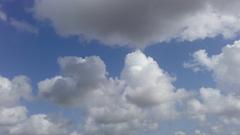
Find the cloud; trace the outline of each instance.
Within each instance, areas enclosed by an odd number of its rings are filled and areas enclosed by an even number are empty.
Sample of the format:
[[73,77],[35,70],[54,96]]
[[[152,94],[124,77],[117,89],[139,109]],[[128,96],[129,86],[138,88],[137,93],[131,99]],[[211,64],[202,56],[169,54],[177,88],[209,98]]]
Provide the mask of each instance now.
[[195,99],[191,100],[188,102],[190,113],[196,114],[197,115],[196,118],[200,118],[202,120],[206,120],[206,115],[208,114],[212,114],[220,116],[224,116],[226,120],[227,119],[232,117],[236,117],[237,118],[240,111],[240,99],[238,96],[230,94],[225,95],[221,93],[221,91],[216,89],[210,88],[201,88],[199,98],[200,96],[200,100]]
[[51,117],[45,114],[36,114],[30,115],[28,114],[28,110],[26,106],[22,105],[21,101],[24,99],[28,99],[32,97],[32,89],[28,78],[24,76],[17,76],[15,77],[11,80],[5,77],[0,76],[0,130],[0,134],[9,135],[65,135],[80,135],[79,133],[71,131],[71,129],[67,129],[70,127],[64,122],[59,120],[58,121],[54,121]]
[[38,30],[39,32],[38,28],[37,28],[34,26],[24,21],[21,21],[11,18],[9,22],[9,24],[18,30],[28,32],[34,34],[38,34]]
[[240,21],[238,9],[240,2],[236,0],[231,0],[227,3],[222,0],[160,0],[152,0],[148,1],[144,0],[114,0],[116,1],[108,0],[91,0],[87,1],[81,0],[72,0],[68,1],[60,0],[36,0],[33,8],[34,16],[40,20],[48,20],[58,33],[63,36],[77,36],[82,39],[91,40],[97,40],[111,46],[117,45],[120,46],[128,46],[136,48],[142,48],[156,43],[168,41],[172,39],[176,39],[192,41],[198,39],[213,38],[219,35],[221,35],[227,38],[235,36],[240,31],[239,23]]
[[32,116],[27,120],[14,126],[9,129],[9,135],[44,135],[66,135],[66,132],[64,128],[61,128],[61,123],[58,124],[56,123],[51,122],[46,115],[42,114],[37,114],[39,115],[34,115]]
[[197,120],[197,124],[200,125],[199,128],[201,130],[196,130],[195,133],[196,135],[200,134],[207,135],[221,135],[230,134],[234,135],[239,133],[240,131],[238,127],[239,127],[240,121],[239,117],[240,107],[240,100],[239,95],[231,94],[232,93],[225,94],[220,91],[222,90],[211,88],[204,88],[204,87],[200,89],[199,94],[191,99],[187,102],[187,109],[188,118],[190,118],[194,120]]
[[55,78],[45,80],[39,83],[39,95],[46,98],[63,105],[77,105],[84,101],[85,98],[91,93],[95,90],[100,89],[104,84],[107,80],[106,75],[107,75],[104,62],[98,57],[97,56],[94,56],[85,58],[73,57],[67,57],[59,58],[59,63],[63,74],[59,76],[53,77]]
[[15,124],[20,122],[26,119],[27,119],[27,109],[25,107],[21,106],[16,106],[18,107],[4,108],[0,108],[0,115],[1,119],[0,120],[0,126],[3,126]]
[[185,63],[184,65],[186,68],[190,68],[197,72],[198,71],[206,71],[211,73],[216,83],[216,88],[201,88],[199,94],[193,99],[187,102],[189,114],[190,116],[199,120],[207,126],[202,128],[212,127],[208,131],[208,133],[213,134],[221,135],[230,134],[237,134],[240,132],[238,128],[240,121],[239,117],[240,107],[240,103],[239,92],[240,84],[238,80],[238,76],[240,75],[239,69],[240,63],[239,58],[240,46],[239,41],[235,41],[233,44],[224,46],[219,54],[211,55],[210,57],[206,50],[200,50],[196,52],[192,55],[193,59],[190,61]]
[[182,131],[177,131],[179,132],[175,132],[174,135],[186,135],[186,133]]
[[15,19],[17,18],[10,17],[2,10],[1,9],[1,1],[0,4],[0,21],[2,21],[7,24],[13,27],[17,30],[27,32],[34,34],[38,34],[39,31],[37,27],[25,21],[19,20]]
[[[5,14],[6,13],[0,10],[0,20],[3,21],[7,21],[7,15]],[[1,4],[0,6],[1,8]]]
[[[5,134],[8,135],[79,135],[81,134],[75,131],[71,131],[71,129],[69,125],[62,121],[55,121],[49,116],[45,114],[34,114],[17,123],[11,125],[5,126],[1,131],[1,126],[0,129],[0,133],[4,131]],[[13,112],[12,114],[14,115]],[[61,119],[60,117],[59,119]]]
[[240,72],[239,68],[240,64],[240,58],[239,60],[240,54],[240,43],[239,41],[235,41],[232,45],[228,45],[222,48],[222,53],[211,56],[208,56],[207,52],[204,50],[200,50],[194,53],[193,56],[193,60],[190,62],[185,63],[185,67],[190,68],[194,70],[202,69],[206,69],[211,72],[212,72],[212,75],[217,83],[218,87],[222,90],[226,90],[224,91],[227,92],[231,91],[239,94],[240,82],[239,84],[238,76],[240,76]]
[[125,81],[127,86],[126,91],[125,89],[125,94],[128,100],[137,105],[143,107],[150,107],[156,105],[158,105],[165,102],[169,102],[174,99],[185,96],[185,95],[184,91],[179,91],[175,94],[175,89],[172,83],[174,79],[161,69],[155,61],[150,57],[146,57],[142,52],[138,51],[135,52],[127,55],[125,62],[125,65],[121,75],[121,79]]
[[4,77],[0,76],[0,107],[7,107],[12,106],[18,104],[18,102],[22,99],[30,99],[31,97],[31,90],[32,90],[31,86],[27,77],[23,76],[19,76],[15,77],[11,80],[8,79]]
[[232,38],[237,36],[239,32],[240,28],[239,26],[240,18],[237,16],[233,14],[225,14],[217,12],[213,9],[211,8],[207,8],[205,12],[202,12],[198,13],[193,17],[186,19],[186,23],[190,24],[180,33],[180,39],[183,40],[193,41],[198,39],[213,38],[219,35],[223,36],[225,38]]
[[[181,135],[222,135],[229,134],[233,135],[240,132],[239,127],[240,121],[239,117],[240,107],[240,99],[239,94],[231,89],[228,91],[218,88],[211,88],[203,87],[198,90],[190,92],[183,89],[176,88],[173,83],[176,79],[163,70],[154,59],[138,50],[126,55],[123,69],[119,78],[117,77],[113,78],[108,75],[105,64],[101,58],[97,56],[83,57],[62,57],[58,59],[61,71],[61,74],[44,80],[38,83],[39,96],[44,100],[48,100],[64,107],[75,107],[81,111],[83,116],[79,124],[80,128],[70,125],[72,124],[60,118],[54,118],[49,115],[43,113],[39,114],[28,114],[30,110],[20,101],[31,98],[31,86],[28,79],[24,76],[17,76],[12,79],[4,77],[0,77],[0,134],[11,135],[80,135],[79,129],[83,135],[131,135],[158,131],[164,128],[169,127],[169,123],[173,123],[175,128],[170,130],[168,134]],[[194,59],[191,63],[192,68],[197,67],[201,70],[206,70],[215,73],[216,66],[220,68],[224,57],[231,55],[235,56],[223,60],[233,60],[229,63],[236,63],[237,59],[237,51],[238,41],[223,48],[221,53],[210,57],[206,52],[202,50],[194,54]],[[193,126],[191,129],[182,127],[182,123]]]
[[125,61],[125,65],[120,78],[114,78],[108,77],[104,62],[99,57],[93,56],[84,58],[78,57],[64,57],[59,59],[59,63],[62,71],[62,75],[41,81],[39,84],[39,92],[40,96],[61,105],[68,106],[85,106],[87,113],[85,117],[84,129],[86,134],[97,134],[102,133],[106,135],[116,134],[114,135],[139,133],[140,131],[155,130],[160,122],[166,120],[175,118],[178,114],[177,105],[179,101],[190,95],[184,90],[176,90],[172,84],[174,79],[161,69],[155,61],[150,57],[145,56],[141,51],[136,51],[127,55]]

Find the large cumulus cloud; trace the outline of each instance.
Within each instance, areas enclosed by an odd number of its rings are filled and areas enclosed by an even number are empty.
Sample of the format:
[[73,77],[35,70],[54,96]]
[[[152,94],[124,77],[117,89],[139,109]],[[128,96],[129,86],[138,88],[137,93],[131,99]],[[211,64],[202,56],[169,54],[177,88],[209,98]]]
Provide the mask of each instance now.
[[[77,107],[84,108],[85,114],[82,129],[82,134],[118,135],[125,134],[130,135],[148,131],[161,130],[161,126],[169,122],[173,122],[177,127],[177,122],[190,124],[194,123],[198,127],[192,132],[175,131],[175,134],[188,134],[219,135],[239,133],[238,127],[240,123],[239,115],[240,109],[240,101],[239,94],[229,87],[227,92],[222,87],[212,88],[203,87],[198,90],[192,92],[177,88],[172,84],[176,78],[171,77],[167,72],[163,70],[153,58],[145,55],[140,51],[135,51],[126,56],[123,69],[119,78],[113,78],[109,77],[104,63],[99,57],[93,56],[83,58],[81,57],[63,57],[58,60],[62,71],[60,75],[44,80],[39,83],[39,96],[57,104],[69,107]],[[223,67],[219,65],[215,67],[225,55],[217,55],[210,59],[203,50],[193,55],[195,59],[192,63],[186,63],[185,66],[195,68],[195,71],[203,70],[202,67],[214,73],[214,69]],[[232,47],[236,51],[235,45],[229,45],[222,50],[224,52]],[[232,63],[236,62],[232,57]],[[228,75],[234,77],[229,72]],[[226,66],[230,66],[228,63]]]
[[179,115],[177,107],[178,103],[189,95],[185,90],[177,90],[172,83],[174,79],[159,67],[157,63],[150,57],[145,56],[141,51],[136,51],[127,55],[125,61],[125,65],[120,78],[112,78],[107,76],[107,72],[105,68],[105,65],[101,59],[95,56],[83,58],[79,57],[68,57],[60,58],[59,62],[62,69],[62,75],[39,82],[39,91],[40,96],[61,105],[74,106],[85,106],[87,114],[85,120],[84,128],[86,134],[101,134],[105,135],[116,134],[114,135],[139,133],[141,131],[152,130],[157,128],[160,121],[172,119]]
[[153,0],[87,0],[71,0],[67,1],[63,0],[36,0],[33,9],[34,15],[37,19],[49,21],[60,35],[65,36],[78,36],[87,40],[91,40],[93,39],[98,40],[108,45],[118,45],[120,46],[127,45],[131,47],[141,48],[155,43],[168,41],[172,39],[188,40],[192,41],[198,39],[203,39],[209,37],[214,37],[221,35],[228,38],[237,34],[240,28],[237,24],[239,23],[239,14],[238,9],[240,2],[236,0],[231,0],[227,2],[223,0]]

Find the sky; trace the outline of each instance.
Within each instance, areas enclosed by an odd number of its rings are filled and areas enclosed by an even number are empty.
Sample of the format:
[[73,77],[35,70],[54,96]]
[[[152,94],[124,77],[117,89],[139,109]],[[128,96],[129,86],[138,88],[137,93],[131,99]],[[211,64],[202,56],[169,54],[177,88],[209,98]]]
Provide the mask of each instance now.
[[0,135],[149,135],[239,135],[240,117],[240,43],[239,39],[240,25],[240,16],[238,8],[240,4],[238,0],[139,0],[12,0],[0,0]]

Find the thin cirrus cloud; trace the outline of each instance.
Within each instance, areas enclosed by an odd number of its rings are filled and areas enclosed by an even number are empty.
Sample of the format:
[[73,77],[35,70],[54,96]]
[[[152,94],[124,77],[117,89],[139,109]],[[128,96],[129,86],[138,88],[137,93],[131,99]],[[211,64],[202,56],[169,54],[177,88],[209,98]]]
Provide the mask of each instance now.
[[226,38],[230,38],[236,36],[240,29],[238,25],[240,21],[238,9],[240,2],[237,0],[231,0],[227,2],[223,0],[147,0],[149,1],[143,0],[95,0],[72,0],[68,1],[62,0],[36,0],[33,9],[33,13],[36,18],[40,20],[48,20],[55,29],[58,34],[66,37],[69,36],[78,36],[83,39],[90,40],[98,40],[109,46],[119,45],[117,46],[127,46],[135,48],[142,48],[157,43],[169,41],[173,39],[191,41],[198,39],[213,38],[220,35]]

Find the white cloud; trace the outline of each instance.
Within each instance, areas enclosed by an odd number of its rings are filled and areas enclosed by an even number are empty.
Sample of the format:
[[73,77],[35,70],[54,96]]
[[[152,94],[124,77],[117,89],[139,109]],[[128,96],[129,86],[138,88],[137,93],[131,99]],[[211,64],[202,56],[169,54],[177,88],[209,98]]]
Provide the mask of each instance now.
[[101,133],[105,135],[111,135],[130,134],[139,133],[140,131],[155,130],[160,122],[166,120],[173,119],[178,115],[177,102],[189,95],[185,90],[176,90],[172,84],[174,79],[161,69],[155,61],[150,57],[145,56],[141,51],[136,51],[127,55],[125,61],[125,65],[120,78],[121,79],[108,77],[104,62],[100,58],[95,56],[83,58],[77,57],[65,57],[59,59],[60,66],[62,71],[62,75],[39,82],[39,88],[40,96],[61,105],[73,106],[84,105],[87,112],[84,127],[86,134],[97,134]]
[[22,99],[30,99],[31,97],[31,91],[32,89],[30,83],[29,85],[29,80],[24,76],[18,76],[10,80],[4,77],[0,76],[0,107],[12,106],[16,104]]
[[172,83],[175,79],[171,77],[158,66],[157,62],[156,62],[150,57],[146,57],[142,52],[138,51],[132,53],[127,55],[124,68],[122,72],[121,79],[125,81],[127,86],[126,91],[125,89],[125,94],[128,100],[137,105],[143,107],[150,107],[156,105],[160,105],[161,103],[170,102],[177,99],[186,96],[184,91],[177,91],[175,94],[175,89]]
[[[58,59],[61,69],[61,74],[55,77],[44,80],[39,83],[39,95],[43,98],[64,106],[76,106],[81,108],[84,113],[84,118],[81,122],[81,132],[85,135],[120,135],[124,134],[129,135],[143,133],[150,131],[158,130],[170,123],[176,124],[180,123],[193,124],[190,122],[196,122],[197,127],[192,127],[188,130],[184,129],[170,132],[176,135],[224,135],[228,133],[231,135],[236,135],[240,132],[238,128],[240,124],[240,100],[239,93],[234,90],[230,89],[226,91],[219,88],[207,88],[203,87],[193,95],[182,89],[177,89],[172,83],[176,80],[162,69],[154,59],[145,55],[140,51],[136,51],[127,55],[125,59],[124,67],[119,78],[110,78],[106,70],[106,66],[102,60],[96,56],[87,57],[83,58],[79,57],[63,57]],[[0,77],[0,134],[13,135],[81,135],[69,127],[68,123],[61,121],[57,121],[45,114],[39,114],[27,115],[28,109],[21,104],[21,99],[29,99],[31,96],[31,87],[27,78],[23,76],[17,76],[11,80],[4,77]],[[199,51],[193,55],[195,59],[189,64],[191,68],[198,67],[200,71],[203,66],[205,70],[213,72],[214,76],[218,78],[217,73],[223,69],[227,69],[225,77],[237,74],[227,72],[239,70],[233,66],[238,66],[238,54],[239,42],[235,42],[233,45],[229,45],[223,48],[221,54],[210,56],[203,50]],[[233,88],[237,88],[236,84]]]
[[8,16],[8,14],[7,14],[2,10],[1,9],[1,1],[0,4],[0,21],[2,21],[7,24],[13,27],[17,30],[27,32],[34,34],[38,34],[39,31],[38,28],[27,22],[26,21],[18,20],[14,18]]
[[[0,10],[0,20],[5,21],[7,21],[7,15],[5,14],[6,13]],[[1,8],[1,4],[0,6]]]
[[186,135],[186,133],[182,131],[177,131],[179,132],[175,132],[174,135]]
[[211,57],[210,59],[206,51],[206,50],[200,50],[196,52],[192,55],[193,59],[191,62],[185,62],[183,66],[186,68],[190,68],[194,71],[196,72],[204,70],[208,70],[209,71],[213,69],[217,61],[217,57]]
[[34,115],[32,116],[27,120],[14,126],[9,129],[9,135],[44,135],[66,135],[66,132],[64,128],[61,128],[61,123],[54,123],[48,120],[47,116],[43,114],[38,114],[40,115]]
[[240,18],[234,14],[226,14],[218,12],[214,9],[212,7],[208,7],[205,11],[197,13],[194,17],[189,17],[191,18],[186,19],[186,24],[188,24],[188,25],[180,34],[180,39],[185,40],[193,41],[198,39],[213,38],[219,35],[223,36],[225,38],[232,38],[238,35],[240,28],[238,24],[240,23]]
[[9,24],[18,30],[27,32],[35,34],[38,34],[38,28],[37,28],[34,26],[24,21],[20,21],[12,18],[9,20]]
[[223,0],[147,0],[149,1],[143,0],[114,0],[116,1],[108,0],[90,0],[86,1],[82,0],[72,0],[68,1],[62,0],[35,0],[33,11],[36,18],[40,20],[49,20],[55,29],[56,29],[57,33],[63,36],[70,36],[75,35],[88,40],[96,39],[110,46],[117,45],[122,46],[126,45],[137,48],[142,48],[155,43],[168,41],[175,38],[179,39],[192,41],[197,39],[212,38],[221,35],[227,38],[235,36],[240,31],[239,23],[240,21],[238,9],[240,2],[237,0],[231,0],[227,2]]
[[239,131],[240,118],[239,120],[240,108],[240,99],[239,95],[235,95],[230,93],[226,94],[222,93],[220,90],[211,88],[201,88],[199,94],[194,97],[188,101],[187,102],[187,107],[186,109],[187,113],[187,117],[197,121],[196,122],[199,126],[198,125],[199,130],[196,130],[195,133],[197,135],[221,135],[230,134],[232,135],[239,134],[240,130]]
[[224,95],[218,90],[210,88],[201,88],[199,98],[200,96],[200,100],[196,99],[193,99],[188,102],[189,108],[190,113],[196,116],[193,117],[199,118],[202,120],[206,120],[206,115],[210,114],[217,115],[221,118],[220,116],[224,116],[224,119],[228,120],[227,119],[229,118],[238,117],[238,115],[240,111],[240,100],[239,96],[235,96],[230,94],[226,95]]
[[27,119],[27,109],[25,107],[21,106],[16,106],[18,107],[6,108],[0,108],[0,126],[5,125],[5,126],[8,125],[16,124],[26,119]]
[[0,76],[0,133],[7,134],[6,131],[7,133],[6,127],[14,125],[27,119],[27,111],[26,107],[22,106],[19,105],[22,99],[29,99],[31,96],[31,90],[32,90],[28,79],[24,76],[17,76],[10,80],[7,78]]
[[208,55],[205,50],[200,50],[194,53],[193,56],[193,61],[186,64],[185,63],[185,67],[192,68],[195,70],[204,68],[212,72],[212,75],[216,81],[218,86],[220,89],[226,91],[224,92],[228,92],[230,91],[235,93],[239,93],[240,85],[239,81],[240,71],[239,66],[240,68],[240,42],[236,40],[233,45],[228,45],[222,48],[222,52],[219,54],[211,56],[208,56]]
[[49,117],[45,114],[38,114],[30,115],[29,117],[28,111],[26,107],[22,105],[21,101],[24,99],[29,99],[33,96],[31,96],[32,89],[29,83],[29,80],[24,76],[17,76],[15,77],[11,80],[5,77],[0,76],[0,134],[9,135],[81,135],[76,132],[71,132],[71,131],[66,124],[66,123],[60,121],[56,122],[55,122]]

